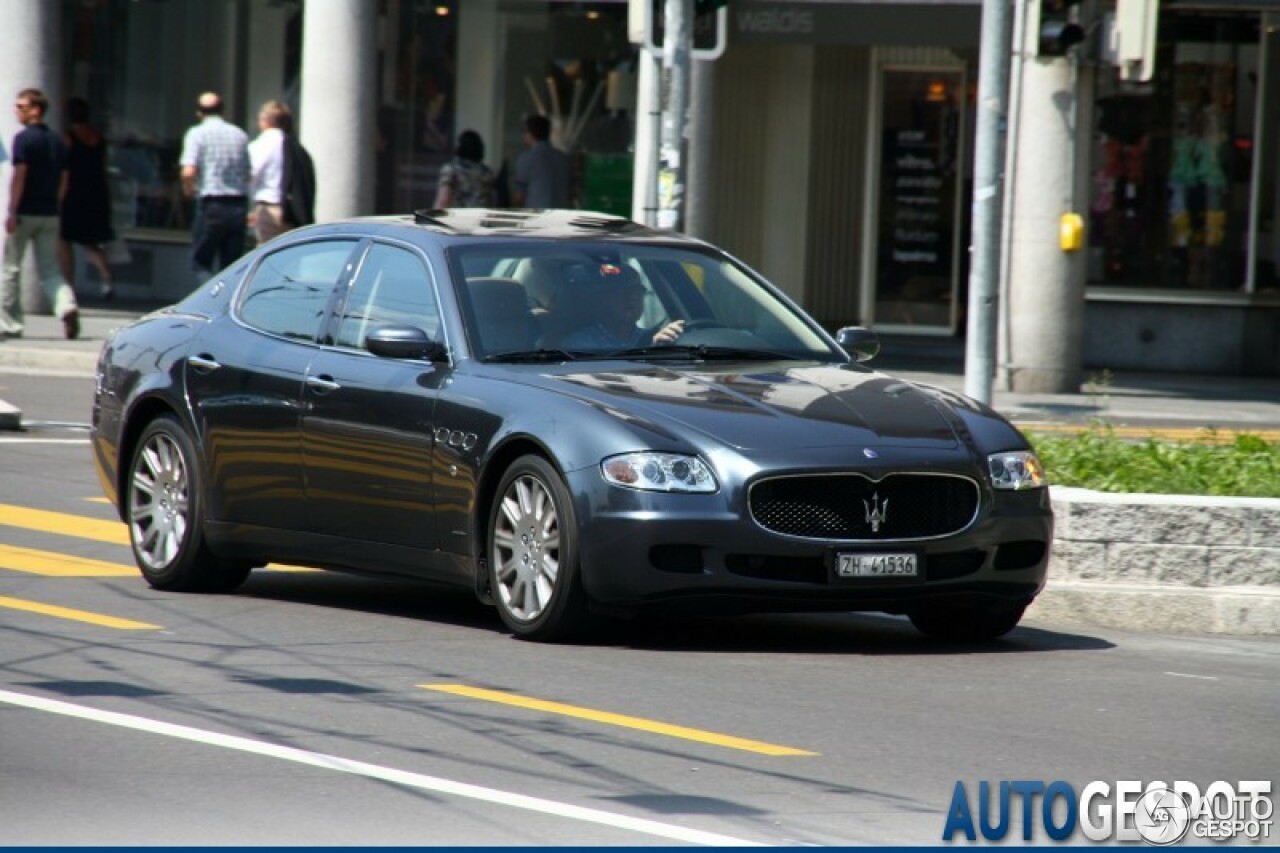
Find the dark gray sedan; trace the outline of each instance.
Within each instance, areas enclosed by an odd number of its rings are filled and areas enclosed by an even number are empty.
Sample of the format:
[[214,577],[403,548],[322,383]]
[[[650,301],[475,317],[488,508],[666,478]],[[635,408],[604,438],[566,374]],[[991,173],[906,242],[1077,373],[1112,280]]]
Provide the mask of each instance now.
[[226,592],[241,584],[253,568],[275,561],[353,572],[417,577],[472,587],[518,637],[551,641],[575,633],[592,613],[623,614],[662,606],[738,611],[873,610],[906,614],[926,634],[957,639],[992,638],[1011,630],[1044,584],[1053,528],[1049,496],[1040,464],[1025,439],[999,414],[963,396],[898,380],[863,366],[879,349],[873,333],[852,326],[831,337],[779,290],[727,254],[698,241],[611,217],[577,212],[453,210],[346,221],[294,230],[248,254],[184,300],[117,331],[101,351],[93,413],[93,449],[102,484],[130,531],[133,551],[144,578],[158,590]]

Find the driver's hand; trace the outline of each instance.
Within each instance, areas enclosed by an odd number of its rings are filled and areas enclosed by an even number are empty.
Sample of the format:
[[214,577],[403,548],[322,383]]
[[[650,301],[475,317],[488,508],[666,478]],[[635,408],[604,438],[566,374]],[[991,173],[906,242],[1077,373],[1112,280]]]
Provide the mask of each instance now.
[[675,341],[684,330],[684,320],[678,318],[667,325],[654,334],[653,339],[653,344],[670,343]]

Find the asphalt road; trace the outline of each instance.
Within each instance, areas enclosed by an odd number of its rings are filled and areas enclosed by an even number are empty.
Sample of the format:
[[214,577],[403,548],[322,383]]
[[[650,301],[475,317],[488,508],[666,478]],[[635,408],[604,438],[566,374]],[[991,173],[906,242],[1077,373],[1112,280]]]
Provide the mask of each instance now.
[[939,843],[955,782],[1063,779],[1079,790],[1093,780],[1274,780],[1280,759],[1275,710],[1280,701],[1280,658],[1274,638],[1158,636],[1026,622],[1001,643],[957,648],[926,642],[903,620],[871,614],[651,620],[606,626],[593,643],[550,647],[516,641],[468,593],[427,586],[280,569],[257,572],[235,596],[176,595],[151,591],[133,570],[123,529],[101,498],[83,429],[91,383],[81,379],[0,375],[5,397],[23,406],[26,432],[0,436],[0,831],[4,844],[77,845],[647,845],[745,843],[824,845]]

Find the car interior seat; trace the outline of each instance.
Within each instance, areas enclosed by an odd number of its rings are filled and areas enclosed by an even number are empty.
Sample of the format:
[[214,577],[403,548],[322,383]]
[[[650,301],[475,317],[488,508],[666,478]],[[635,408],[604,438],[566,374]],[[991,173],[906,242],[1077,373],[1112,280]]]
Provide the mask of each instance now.
[[479,345],[485,354],[492,354],[533,349],[537,346],[538,330],[531,313],[525,289],[519,281],[502,278],[475,278],[468,281],[471,303],[480,339]]

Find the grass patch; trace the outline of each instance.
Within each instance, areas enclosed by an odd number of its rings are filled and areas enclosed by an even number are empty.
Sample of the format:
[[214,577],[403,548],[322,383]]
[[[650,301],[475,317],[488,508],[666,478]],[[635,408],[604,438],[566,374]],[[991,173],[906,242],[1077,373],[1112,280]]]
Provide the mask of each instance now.
[[1109,424],[1095,423],[1079,434],[1044,434],[1031,429],[1025,431],[1041,460],[1052,484],[1107,492],[1258,497],[1280,497],[1280,443],[1268,442],[1259,436],[1245,433],[1226,436],[1213,429],[1205,429],[1202,440],[1170,441],[1149,437],[1139,440],[1119,435]]

